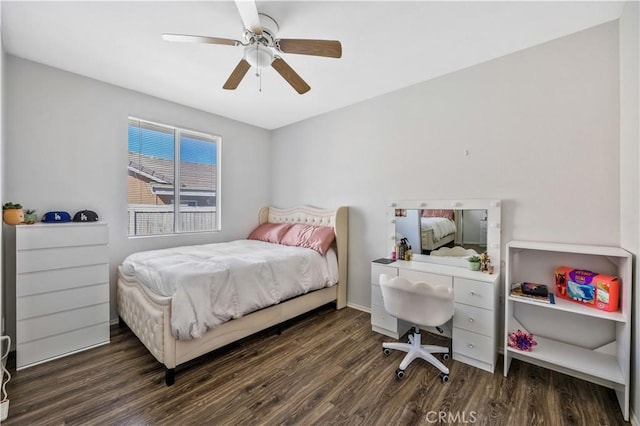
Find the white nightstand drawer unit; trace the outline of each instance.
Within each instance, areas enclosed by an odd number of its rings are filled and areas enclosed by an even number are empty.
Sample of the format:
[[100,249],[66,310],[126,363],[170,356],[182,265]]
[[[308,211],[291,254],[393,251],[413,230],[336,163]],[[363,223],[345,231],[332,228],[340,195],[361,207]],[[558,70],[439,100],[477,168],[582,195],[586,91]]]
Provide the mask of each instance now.
[[498,287],[496,283],[491,283],[459,277],[454,277],[455,305],[455,313],[453,319],[453,358],[472,365],[490,372],[494,371],[497,359],[497,313]]
[[87,223],[45,224],[21,225],[16,227],[16,368],[20,369],[109,342],[109,290],[108,231],[107,224],[103,222]]
[[398,276],[398,269],[388,266],[382,264],[372,263],[371,268],[371,318],[372,330],[396,339],[400,337],[408,331],[411,325],[406,322],[388,314],[385,309],[381,291],[379,284],[379,275],[385,274],[393,276]]

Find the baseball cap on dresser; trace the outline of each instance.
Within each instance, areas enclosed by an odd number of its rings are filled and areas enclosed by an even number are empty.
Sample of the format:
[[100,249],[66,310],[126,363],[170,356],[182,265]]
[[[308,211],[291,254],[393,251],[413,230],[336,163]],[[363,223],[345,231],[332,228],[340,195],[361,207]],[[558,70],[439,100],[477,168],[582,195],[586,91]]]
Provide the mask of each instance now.
[[51,223],[56,223],[69,222],[71,221],[71,217],[69,213],[64,211],[50,211],[45,213],[42,218],[42,222]]
[[92,222],[97,221],[99,220],[98,216],[94,211],[88,210],[83,210],[76,212],[73,218],[73,222]]

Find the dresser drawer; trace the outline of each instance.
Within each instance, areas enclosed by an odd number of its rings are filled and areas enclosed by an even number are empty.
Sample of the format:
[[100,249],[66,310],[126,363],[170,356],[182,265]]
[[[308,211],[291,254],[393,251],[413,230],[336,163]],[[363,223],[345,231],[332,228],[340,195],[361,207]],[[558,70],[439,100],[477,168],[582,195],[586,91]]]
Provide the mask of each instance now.
[[490,337],[495,334],[495,328],[494,319],[495,311],[492,311],[468,305],[457,303],[455,303],[455,311],[453,319],[453,326],[459,328],[484,335]]
[[383,306],[377,305],[371,305],[371,321],[372,325],[386,329],[397,333],[398,323],[398,319],[395,317],[387,313]]
[[453,352],[491,364],[495,355],[495,349],[493,346],[493,338],[471,332],[454,327],[453,331],[452,348]]
[[51,358],[62,356],[83,349],[100,344],[109,342],[109,324],[105,323],[84,328],[38,340],[33,341],[23,344],[17,344],[16,359],[17,369],[23,368],[32,364],[47,360]]
[[386,274],[394,277],[398,275],[398,268],[382,265],[383,264],[372,263],[371,268],[371,284],[379,285],[379,278],[380,274]]
[[63,290],[97,284],[109,282],[109,266],[106,262],[102,264],[92,265],[71,268],[67,268],[18,274],[16,284],[16,294],[18,297]]
[[16,303],[16,316],[18,321],[39,316],[46,315],[93,305],[109,302],[109,288],[108,283],[61,291],[17,298]]
[[109,258],[107,245],[94,245],[92,246],[83,246],[39,249],[35,250],[22,250],[16,252],[16,272],[21,273],[75,267],[96,264],[107,264]]
[[102,304],[90,306],[82,308],[60,312],[49,315],[41,316],[18,321],[16,325],[17,329],[17,344],[22,344],[30,341],[44,338],[99,324],[108,324],[109,320],[109,303],[102,303]]
[[372,285],[371,288],[371,296],[372,294],[371,303],[373,305],[384,306],[383,298],[382,297],[381,289],[379,285]]
[[441,275],[419,271],[401,269],[399,272],[399,276],[403,277],[411,281],[415,282],[419,281],[426,282],[433,285],[444,285],[451,288],[453,284],[453,278],[450,276]]
[[490,310],[494,310],[495,303],[494,288],[494,284],[493,284],[456,277],[454,280],[455,301],[457,302]]
[[64,247],[94,245],[106,245],[108,242],[108,228],[105,224],[70,223],[64,224],[57,223],[55,224],[37,224],[26,227],[21,227],[20,231],[16,233],[16,250],[26,250],[46,248]]

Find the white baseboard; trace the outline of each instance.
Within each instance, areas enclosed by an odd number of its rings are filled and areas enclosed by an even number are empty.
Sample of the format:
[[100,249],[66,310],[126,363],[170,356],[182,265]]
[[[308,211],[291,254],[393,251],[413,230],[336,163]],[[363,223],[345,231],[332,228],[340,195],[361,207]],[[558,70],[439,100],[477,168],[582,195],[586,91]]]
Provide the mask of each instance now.
[[367,313],[371,313],[371,308],[369,307],[364,306],[352,303],[347,303],[347,307],[350,307]]

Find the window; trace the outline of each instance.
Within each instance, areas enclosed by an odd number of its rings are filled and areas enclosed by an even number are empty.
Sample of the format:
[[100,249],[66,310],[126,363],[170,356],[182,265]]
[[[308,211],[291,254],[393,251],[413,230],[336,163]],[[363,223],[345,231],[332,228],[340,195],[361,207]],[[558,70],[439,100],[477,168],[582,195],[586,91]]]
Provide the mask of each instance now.
[[219,203],[220,159],[221,137],[150,122],[130,117],[128,125],[128,169],[127,188],[128,200],[129,236],[163,235],[178,233],[211,231],[220,230]]

